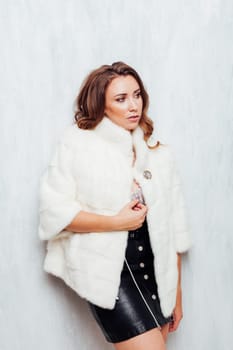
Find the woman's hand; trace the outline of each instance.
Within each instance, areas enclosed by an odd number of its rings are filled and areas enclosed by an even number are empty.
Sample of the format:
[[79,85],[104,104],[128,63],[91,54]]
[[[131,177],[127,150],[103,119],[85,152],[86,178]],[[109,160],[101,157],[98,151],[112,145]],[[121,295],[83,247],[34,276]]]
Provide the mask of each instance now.
[[182,291],[180,286],[178,286],[177,291],[176,305],[173,312],[173,320],[169,325],[169,332],[175,332],[178,327],[180,322],[183,317],[182,304]]
[[137,200],[132,200],[119,211],[117,215],[114,216],[115,226],[115,230],[134,230],[142,226],[143,222],[144,222],[147,211],[147,206],[146,206],[142,204]]

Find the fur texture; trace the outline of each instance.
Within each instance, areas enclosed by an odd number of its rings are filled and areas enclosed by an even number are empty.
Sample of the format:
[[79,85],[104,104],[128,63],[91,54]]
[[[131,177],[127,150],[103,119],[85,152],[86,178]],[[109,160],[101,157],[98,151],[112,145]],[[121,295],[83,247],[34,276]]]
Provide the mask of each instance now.
[[[191,244],[186,212],[179,174],[176,169],[173,153],[168,145],[163,145],[155,149],[149,149],[143,138],[143,132],[139,126],[131,133],[110,121],[106,116],[94,130],[81,130],[75,125],[68,127],[65,131],[57,147],[54,155],[48,167],[41,178],[40,195],[40,213],[39,236],[41,240],[48,240],[47,247],[47,252],[44,264],[45,271],[61,278],[82,297],[99,306],[110,309],[114,308],[119,286],[127,241],[127,231],[115,232],[76,234],[63,230],[81,210],[107,215],[115,215],[130,199],[131,185],[134,177],[140,184],[148,207],[147,219],[152,249],[155,257],[154,266],[161,306],[164,316],[169,316],[172,312],[175,305],[178,273],[177,266],[177,252],[181,253],[187,251]],[[148,169],[152,175],[151,179],[144,178],[143,172]],[[136,162],[132,168],[133,154],[132,149],[134,145],[136,152]]]

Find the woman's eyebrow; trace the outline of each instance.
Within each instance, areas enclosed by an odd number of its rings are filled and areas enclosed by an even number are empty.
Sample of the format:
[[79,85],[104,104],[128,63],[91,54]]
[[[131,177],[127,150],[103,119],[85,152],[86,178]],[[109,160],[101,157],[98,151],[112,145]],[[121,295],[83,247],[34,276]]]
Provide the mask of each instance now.
[[[114,97],[119,96],[125,96],[128,94],[126,93],[122,92],[124,93],[120,93],[116,95],[114,95]],[[140,88],[139,88],[135,90],[134,93],[136,93],[140,91]]]
[[128,94],[126,93],[120,93],[116,95],[113,96],[115,97],[120,96],[124,96]]

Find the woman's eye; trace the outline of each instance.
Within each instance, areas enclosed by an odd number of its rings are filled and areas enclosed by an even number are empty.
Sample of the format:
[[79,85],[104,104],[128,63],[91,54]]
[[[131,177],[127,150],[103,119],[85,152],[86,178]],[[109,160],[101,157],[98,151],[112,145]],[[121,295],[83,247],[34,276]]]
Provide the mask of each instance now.
[[141,92],[140,92],[136,94],[136,98],[142,97],[141,96]]
[[125,98],[119,98],[115,100],[118,102],[124,102]]
[[[120,97],[115,100],[118,102],[124,102],[126,98],[124,97]],[[141,97],[141,92],[137,92],[139,93],[135,94],[135,96],[137,99]]]

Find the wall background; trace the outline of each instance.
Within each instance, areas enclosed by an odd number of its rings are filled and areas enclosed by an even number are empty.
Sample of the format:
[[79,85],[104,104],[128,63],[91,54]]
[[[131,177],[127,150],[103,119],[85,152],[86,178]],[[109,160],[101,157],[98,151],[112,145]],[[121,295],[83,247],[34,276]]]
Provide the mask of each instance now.
[[185,257],[183,266],[184,318],[179,330],[170,336],[168,349],[191,350],[229,350],[233,344],[232,321],[233,258],[232,221],[233,195],[232,119],[233,105],[233,4],[231,0],[160,0],[132,1],[117,0],[113,2],[106,0],[38,0],[0,0],[0,87],[1,178],[0,189],[1,242],[0,257],[0,350],[63,349],[69,350],[112,349],[105,341],[83,301],[61,281],[43,272],[42,267],[45,250],[45,244],[39,241],[37,234],[38,216],[38,179],[46,167],[64,127],[71,123],[73,102],[81,82],[88,72],[102,64],[122,60],[134,66],[142,76],[150,95],[150,115],[155,120],[158,134],[162,140],[173,145],[183,182],[194,243],[192,251]]

